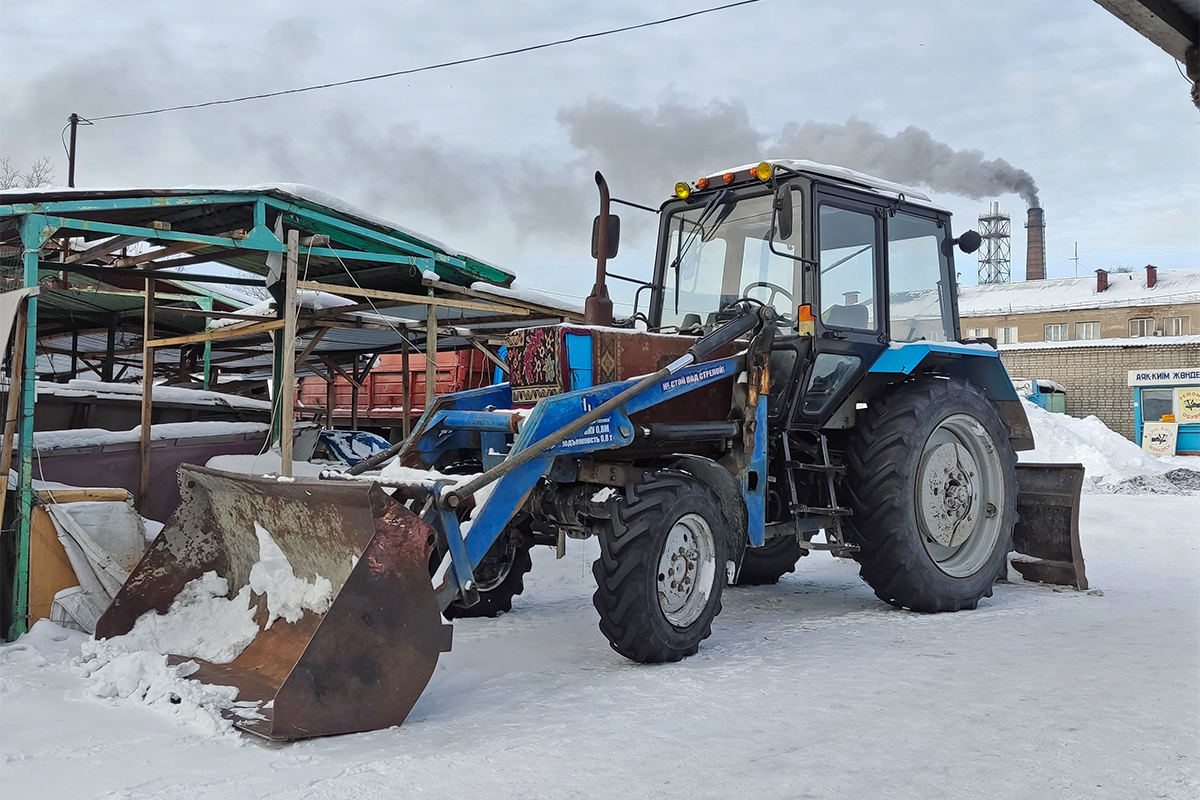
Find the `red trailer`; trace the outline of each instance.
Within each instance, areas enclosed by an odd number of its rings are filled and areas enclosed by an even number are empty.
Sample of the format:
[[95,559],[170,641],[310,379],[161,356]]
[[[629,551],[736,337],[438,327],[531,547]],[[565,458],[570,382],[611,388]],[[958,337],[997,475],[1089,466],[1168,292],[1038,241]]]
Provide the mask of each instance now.
[[[403,356],[398,354],[380,355],[375,365],[365,374],[358,391],[345,376],[338,376],[332,386],[320,377],[306,377],[301,380],[296,407],[302,418],[310,418],[315,411],[322,421],[327,419],[326,411],[333,400],[333,426],[345,428],[403,428],[404,396]],[[435,396],[488,385],[492,383],[494,367],[482,353],[474,349],[439,352],[436,358]],[[426,358],[424,353],[409,354],[409,380],[410,420],[415,421],[425,409],[426,387]],[[355,393],[357,396],[357,414],[352,413]]]

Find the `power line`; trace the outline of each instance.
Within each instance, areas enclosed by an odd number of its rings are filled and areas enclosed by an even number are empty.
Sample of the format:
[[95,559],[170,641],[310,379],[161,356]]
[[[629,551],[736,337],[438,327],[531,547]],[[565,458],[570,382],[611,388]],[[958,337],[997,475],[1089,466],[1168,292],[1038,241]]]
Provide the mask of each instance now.
[[734,2],[647,22],[591,33],[530,46],[386,73],[286,90],[244,96],[221,100],[175,106],[136,112],[90,117],[91,122],[153,115],[175,111],[202,108],[301,93],[407,75],[520,54],[670,23],[737,7],[758,3],[764,0],[739,0]]

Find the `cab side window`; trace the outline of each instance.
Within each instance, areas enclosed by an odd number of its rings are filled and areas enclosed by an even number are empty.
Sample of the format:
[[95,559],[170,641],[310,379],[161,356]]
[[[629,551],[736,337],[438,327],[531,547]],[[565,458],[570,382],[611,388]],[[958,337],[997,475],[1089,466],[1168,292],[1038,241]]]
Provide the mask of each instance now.
[[874,214],[822,204],[819,213],[820,317],[826,327],[854,329],[870,331],[878,330],[879,315],[876,295],[877,219]]
[[947,231],[934,220],[899,211],[887,221],[888,238],[889,336],[895,342],[932,341],[946,341],[954,338],[953,311],[943,287],[942,276],[948,272],[948,258],[942,250]]

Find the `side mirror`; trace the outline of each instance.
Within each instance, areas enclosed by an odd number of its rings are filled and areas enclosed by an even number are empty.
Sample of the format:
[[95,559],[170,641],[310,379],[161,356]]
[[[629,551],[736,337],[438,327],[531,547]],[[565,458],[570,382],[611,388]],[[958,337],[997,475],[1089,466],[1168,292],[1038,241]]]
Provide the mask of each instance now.
[[[617,255],[620,236],[620,217],[611,213],[608,217],[606,250],[605,259],[612,259]],[[593,223],[591,246],[591,256],[596,259],[599,255],[599,232],[600,216],[597,215]]]
[[968,230],[957,239],[956,243],[962,252],[969,254],[973,253],[981,247],[982,239],[980,234],[973,230]]
[[791,184],[784,183],[778,190],[775,196],[773,205],[776,221],[776,230],[781,241],[787,241],[793,234],[793,212],[792,189]]

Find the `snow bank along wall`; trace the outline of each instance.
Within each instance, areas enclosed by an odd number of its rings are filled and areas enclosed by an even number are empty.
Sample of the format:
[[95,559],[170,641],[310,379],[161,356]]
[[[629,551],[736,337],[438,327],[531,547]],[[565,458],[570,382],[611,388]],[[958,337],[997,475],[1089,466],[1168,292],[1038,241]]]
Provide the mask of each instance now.
[[1132,440],[1135,435],[1132,391],[1128,385],[1128,371],[1141,369],[1200,367],[1200,336],[1138,340],[1100,340],[1073,342],[1041,342],[1000,347],[1001,357],[1010,375],[1033,378],[1051,378],[1067,387],[1066,413],[1077,418],[1095,414],[1113,430]]

